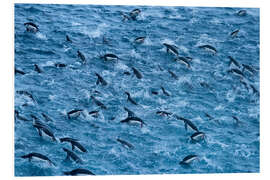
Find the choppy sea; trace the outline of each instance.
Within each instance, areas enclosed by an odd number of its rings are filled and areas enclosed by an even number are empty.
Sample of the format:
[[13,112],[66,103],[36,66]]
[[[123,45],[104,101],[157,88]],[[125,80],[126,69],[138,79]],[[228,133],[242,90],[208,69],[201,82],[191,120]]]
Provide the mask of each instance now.
[[[237,14],[243,8],[133,6],[77,5],[21,4],[15,4],[15,64],[15,68],[26,74],[15,73],[15,109],[19,114],[14,121],[15,176],[57,176],[77,168],[87,169],[97,175],[210,173],[232,173],[259,172],[260,152],[260,142],[259,59],[260,52],[259,31],[259,8],[245,8],[246,16]],[[87,150],[86,154],[76,149],[72,151],[83,161],[82,165],[67,159],[62,147],[72,150],[70,143],[58,141],[62,137],[76,138]],[[53,142],[50,137],[41,136],[33,125],[33,115],[47,126],[58,140]],[[55,165],[36,160],[29,161],[20,157],[35,151],[47,156]],[[144,122],[143,126],[121,123],[128,115],[124,108],[125,106]],[[190,120],[205,137],[197,142],[192,141],[190,136],[196,132],[175,116]],[[178,52],[180,57],[189,57],[190,68],[175,59],[176,55],[166,51],[164,43],[172,45]],[[137,8],[141,10],[135,20],[123,19],[122,13],[127,14]],[[35,23],[40,30],[35,33],[26,31],[25,22]],[[196,159],[186,166],[178,164],[188,155],[197,155]],[[75,109],[82,110],[78,117],[69,119],[67,113]],[[110,61],[100,58],[106,54],[115,54],[119,59]],[[210,45],[218,51],[213,53],[199,47],[203,45]],[[97,83],[97,72],[107,82],[107,86]],[[78,49],[85,57],[86,63],[82,63],[77,54]],[[129,148],[120,143],[117,138],[132,144],[133,148]],[[96,104],[91,96],[104,104],[107,109],[102,108]],[[142,75],[140,80],[133,72],[132,67],[136,68]],[[128,101],[125,92],[129,92],[136,105]],[[145,37],[144,43],[133,42],[138,37]],[[157,114],[157,110],[171,113],[168,116]],[[229,56],[236,60],[239,66],[230,62]],[[240,30],[234,38],[231,34],[234,30]],[[242,74],[233,73],[230,69],[239,70]],[[51,121],[45,119],[41,113],[47,114]],[[98,115],[88,114],[92,111],[98,111]],[[56,63],[61,63],[65,67],[57,67]],[[73,42],[66,41],[66,34],[69,38]],[[39,67],[41,73],[35,68],[35,64]],[[243,66],[250,66],[253,72]],[[162,86],[169,96],[162,91]]]

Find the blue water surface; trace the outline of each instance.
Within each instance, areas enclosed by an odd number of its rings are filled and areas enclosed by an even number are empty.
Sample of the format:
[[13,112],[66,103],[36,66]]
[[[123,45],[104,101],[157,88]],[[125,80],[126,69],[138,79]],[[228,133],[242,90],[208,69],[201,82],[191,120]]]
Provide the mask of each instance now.
[[[15,4],[15,67],[27,74],[15,74],[15,109],[30,122],[15,118],[15,176],[55,176],[63,175],[63,171],[70,171],[76,168],[85,168],[98,175],[149,174],[217,173],[230,173],[259,172],[259,116],[259,8],[246,8],[246,16],[236,15],[241,8],[133,6]],[[62,148],[71,149],[71,144],[59,142],[60,137],[71,137],[77,139],[89,151],[85,154],[77,149],[72,151],[83,160],[83,164],[65,160],[66,154]],[[41,137],[33,126],[31,114],[36,116],[51,129],[58,141],[56,143],[46,136]],[[200,131],[206,134],[205,140],[194,143],[190,137],[195,131],[189,127],[185,129],[184,122],[175,118],[176,115],[189,119]],[[175,45],[181,57],[192,57],[190,68],[174,60],[176,56],[167,52],[163,43]],[[35,160],[30,162],[20,157],[31,152],[37,152],[45,155],[57,165],[52,166],[48,163]],[[145,122],[144,126],[119,123],[128,116],[124,106],[133,111],[135,115]],[[142,11],[135,20],[123,20],[121,13],[128,13],[137,7]],[[244,76],[238,76],[227,71],[231,69],[243,69],[242,63],[254,68],[254,73],[244,70]],[[178,163],[190,153],[199,156],[188,167]],[[40,28],[38,33],[27,32],[24,23],[33,21]],[[77,118],[68,119],[67,113],[75,108],[84,110]],[[99,57],[107,53],[112,53],[118,56],[119,60],[107,61]],[[96,83],[97,79],[95,73],[99,73],[108,82],[107,87]],[[202,45],[211,45],[217,49],[216,55],[198,47]],[[134,145],[133,149],[126,148],[116,140],[117,137]],[[108,109],[103,109],[96,105],[91,96],[102,102]],[[167,117],[156,114],[159,109],[173,113]],[[138,105],[135,105],[128,101],[125,92],[129,92]],[[77,50],[83,53],[86,59],[85,65],[77,56]],[[143,77],[139,79],[133,74],[132,67],[140,71]],[[147,37],[143,43],[135,43],[134,39],[141,36]],[[33,95],[34,100],[27,96],[16,91],[27,91]],[[233,57],[241,65],[230,64],[229,56]],[[97,117],[87,113],[94,110],[100,110]],[[234,38],[230,34],[239,28],[239,34]],[[171,95],[167,96],[161,91],[161,85]],[[38,73],[35,69],[34,64],[38,65],[43,72]],[[56,67],[55,63],[64,63],[67,67]],[[45,121],[42,112],[53,120]],[[172,71],[178,78],[172,77],[168,70]],[[65,41],[67,34],[73,42]],[[232,116],[238,117],[238,123]],[[207,117],[205,113],[209,114],[212,118]],[[152,94],[154,90],[159,94]],[[254,91],[253,86],[258,92]]]

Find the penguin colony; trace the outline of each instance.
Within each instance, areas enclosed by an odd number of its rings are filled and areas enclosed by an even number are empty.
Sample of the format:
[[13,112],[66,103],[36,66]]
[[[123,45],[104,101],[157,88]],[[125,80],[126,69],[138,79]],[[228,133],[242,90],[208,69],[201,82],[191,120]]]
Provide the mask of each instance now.
[[[37,130],[38,135],[42,138],[46,135],[55,143],[66,144],[70,144],[71,149],[65,147],[61,148],[66,157],[66,161],[72,161],[78,165],[78,168],[67,171],[63,171],[63,175],[94,175],[96,174],[88,169],[84,169],[80,167],[84,162],[76,152],[88,153],[88,150],[84,147],[84,143],[79,140],[72,137],[55,137],[54,133],[48,125],[48,123],[53,123],[53,117],[43,112],[38,115],[33,114],[29,117],[25,117],[20,114],[19,110],[15,109],[15,120],[19,120],[33,123],[33,127]],[[247,90],[252,90],[253,93],[259,96],[259,91],[253,85],[248,83],[245,79],[247,75],[253,75],[258,71],[252,65],[242,64],[235,59],[236,58],[228,55],[228,63],[231,68],[227,71],[228,75],[232,75],[239,79],[239,83],[243,84]],[[191,120],[166,110],[158,110],[155,115],[177,120],[181,123],[182,122],[186,130],[190,129],[193,133],[189,138],[192,143],[201,143],[206,140],[206,134],[200,130]],[[181,62],[187,69],[191,70],[193,57],[181,56],[178,51],[178,47],[173,44],[163,43],[164,44],[159,44],[165,48],[164,53],[168,53],[172,58],[175,63]],[[142,119],[131,110],[126,107],[122,107],[127,113],[127,117],[119,122],[119,123],[131,125],[132,124],[138,124],[138,128],[142,128],[152,122]],[[37,152],[29,152],[20,156],[22,158],[30,161],[34,158],[48,162],[52,166],[58,166],[50,154],[41,154]],[[106,111],[109,107],[93,95],[91,95],[90,99],[99,109],[88,112],[90,116],[97,118],[100,111]],[[185,154],[179,161],[179,165],[190,167],[193,161],[201,159],[198,151],[198,154]],[[136,21],[142,11],[139,9],[135,9],[127,13],[121,13],[124,21]],[[85,112],[85,109],[75,109],[70,110],[66,115],[68,120],[75,120]],[[99,56],[99,58],[105,62],[121,61],[121,57],[111,53],[107,53]],[[33,22],[24,23],[27,33],[37,33],[43,30]],[[218,55],[218,50],[211,45],[207,44],[198,46],[198,50],[204,50],[209,52],[213,56]],[[126,71],[123,75],[129,75],[133,74],[139,81],[144,78],[143,73],[135,67],[131,67],[131,72]],[[115,142],[130,150],[136,149],[136,146],[122,138],[118,137]],[[16,94],[29,97],[38,107],[38,101],[32,93],[27,90],[16,90]],[[92,75],[97,77],[96,85],[103,86],[108,86],[109,82],[104,79],[101,74],[96,72]],[[160,93],[170,99],[171,94],[162,86],[160,86],[160,91],[154,90],[151,91],[152,95],[155,96],[160,95]],[[132,96],[130,92],[125,91],[122,95],[127,97],[127,101],[133,106],[139,106],[139,104]],[[77,60],[83,65],[87,65],[87,59],[81,50],[77,50]],[[141,36],[134,39],[133,43],[138,45],[143,44],[147,36]],[[15,66],[15,76],[25,76],[27,73]],[[33,70],[40,74],[45,72],[41,69],[38,64],[33,64]],[[171,78],[178,80],[178,76],[172,71],[169,68],[167,71]],[[60,63],[55,63],[55,68],[64,68],[68,67],[68,64]],[[241,30],[237,29],[229,35],[231,38],[235,38]],[[69,43],[75,43],[71,36],[67,35],[66,34],[65,41]],[[236,115],[231,117],[237,126],[241,122]],[[235,14],[239,16],[246,16],[246,10],[241,10]],[[205,117],[211,120],[216,118],[205,112]],[[210,88],[208,84],[202,81],[200,85],[206,88]],[[107,45],[108,41],[104,36],[103,43]],[[42,116],[43,120],[40,119]]]

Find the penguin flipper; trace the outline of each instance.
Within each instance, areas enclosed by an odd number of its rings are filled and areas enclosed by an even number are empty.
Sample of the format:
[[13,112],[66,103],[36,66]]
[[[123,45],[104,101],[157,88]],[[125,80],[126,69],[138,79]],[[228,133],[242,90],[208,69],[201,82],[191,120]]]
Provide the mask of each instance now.
[[65,159],[65,161],[69,161],[70,159],[70,155],[69,157],[68,153]]
[[38,133],[41,138],[42,136],[42,132],[38,127]]
[[72,149],[74,152],[75,147],[72,143]]
[[187,123],[185,121],[185,129],[187,132]]

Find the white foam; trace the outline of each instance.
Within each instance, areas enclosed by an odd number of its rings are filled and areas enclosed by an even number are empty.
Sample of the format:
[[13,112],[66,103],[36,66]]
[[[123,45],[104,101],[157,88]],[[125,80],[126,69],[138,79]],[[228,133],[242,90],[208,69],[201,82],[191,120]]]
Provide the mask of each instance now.
[[210,23],[217,25],[221,23],[221,21],[217,18],[212,18],[214,19],[210,20]]
[[78,22],[71,22],[72,27],[73,26],[76,26],[83,25]]
[[226,144],[216,140],[211,137],[207,136],[207,142],[210,144],[216,144],[222,147],[222,149],[227,148],[225,147],[230,147],[230,146]]
[[165,16],[161,13],[157,11],[152,11],[153,9],[152,10],[151,8],[151,12],[146,10],[147,11],[142,11],[144,12],[140,13],[140,19],[144,20],[145,19],[149,19],[149,17],[162,18]]
[[55,95],[49,95],[48,98],[52,101],[54,101],[57,96]]
[[195,58],[191,61],[197,64],[200,64],[201,62],[202,61],[198,58]]
[[104,34],[105,28],[109,26],[109,25],[106,24],[106,23],[102,23],[98,25],[96,29],[94,29],[91,31],[90,32],[88,27],[86,27],[82,28],[82,33],[88,35],[90,37],[95,38],[99,37]]
[[175,42],[169,39],[165,39],[161,41],[162,43],[163,45],[163,43],[172,44],[173,46],[174,43]]
[[236,97],[236,95],[234,91],[233,90],[229,90],[226,95],[226,99],[230,102],[234,102],[234,101]]
[[242,144],[240,145],[236,145],[237,148],[236,149],[234,154],[237,156],[241,156],[245,158],[248,158],[251,154],[251,153],[248,147],[246,146],[248,145]]
[[104,70],[104,72],[103,70],[101,74],[104,76],[108,76],[112,77],[116,76],[117,72],[113,72],[106,70]]
[[135,51],[135,49],[133,49],[130,51],[130,55],[133,57],[138,58],[136,59],[141,59],[142,57],[140,54]]
[[214,109],[215,111],[219,110],[223,110],[224,108],[224,106],[220,104],[221,105],[216,106]]
[[142,128],[141,127],[141,132],[144,134],[149,134],[151,132],[144,124]]
[[214,167],[220,170],[222,170],[222,168],[221,167],[217,165],[217,162],[213,162],[213,160],[211,159],[209,159],[204,156],[202,158],[207,164],[208,165],[212,167]]
[[52,61],[48,61],[43,64],[41,64],[41,67],[46,66],[54,66],[54,62]]
[[65,115],[66,117],[67,113],[66,109],[57,109],[58,113],[59,111],[61,115]]
[[36,33],[37,38],[44,40],[48,40],[47,39],[46,35],[43,34],[39,32]]
[[148,46],[150,46],[154,44],[151,40],[150,38],[146,37],[144,41],[144,44]]
[[187,53],[188,53],[189,50],[187,50],[189,49],[182,45],[178,47],[180,48],[179,49],[184,52]]
[[207,44],[214,45],[217,41],[218,43],[218,40],[211,37],[207,34],[201,34],[199,40],[195,46],[197,47],[203,45]]
[[51,80],[45,80],[41,82],[41,85],[44,85],[45,84],[50,86],[55,84],[55,80],[53,79],[49,79]]
[[198,19],[193,17],[194,18],[191,18],[189,22],[192,24],[198,22]]
[[121,153],[119,153],[114,149],[116,148],[113,148],[109,150],[109,154],[112,154],[116,156],[116,157],[120,157]]
[[80,89],[80,94],[84,94],[84,96],[86,99],[90,99],[90,95],[91,97],[90,91],[86,90],[87,89],[82,89],[81,91]]
[[259,107],[255,106],[254,107],[248,108],[248,113],[249,117],[256,118],[258,118],[260,114],[260,112]]
[[129,70],[129,67],[121,62],[120,61],[116,64],[116,68],[120,70]]
[[191,76],[182,76],[178,77],[178,82],[183,83],[191,83]]
[[64,47],[64,52],[66,52],[72,49],[71,47]]

